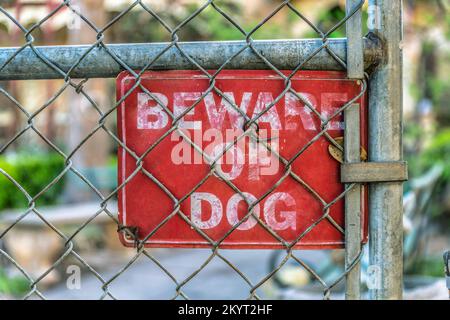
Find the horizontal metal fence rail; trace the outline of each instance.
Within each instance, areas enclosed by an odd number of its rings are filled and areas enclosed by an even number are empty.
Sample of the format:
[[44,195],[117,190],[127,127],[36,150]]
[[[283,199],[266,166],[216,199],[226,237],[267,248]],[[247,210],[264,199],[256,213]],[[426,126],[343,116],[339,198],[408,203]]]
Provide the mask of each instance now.
[[[171,43],[129,44],[101,44],[93,46],[55,46],[16,48],[0,48],[0,80],[53,79],[66,77],[65,73],[72,78],[101,78],[114,77],[124,70],[122,63],[134,70],[143,70],[151,60],[155,62],[146,69],[153,70],[198,69],[186,56],[197,62],[205,69],[220,69],[223,65],[227,69],[270,69],[271,67],[254,52],[259,52],[276,68],[282,70],[292,70],[302,63],[302,70],[346,70],[338,60],[346,61],[347,57],[346,39],[330,39],[325,42],[320,39],[304,39],[302,40],[261,40],[252,42],[253,50],[246,41],[194,42],[177,42],[178,46],[183,49],[183,53]],[[364,64],[365,70],[377,64],[381,57],[382,51],[378,42],[364,37]],[[47,62],[59,67],[62,73],[49,66]],[[331,56],[326,49],[330,50],[336,57]]]

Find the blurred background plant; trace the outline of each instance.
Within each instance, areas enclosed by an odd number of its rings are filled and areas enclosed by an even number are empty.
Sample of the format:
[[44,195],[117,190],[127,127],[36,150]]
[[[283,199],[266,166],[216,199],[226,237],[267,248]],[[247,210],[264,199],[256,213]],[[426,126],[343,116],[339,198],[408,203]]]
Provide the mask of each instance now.
[[[64,161],[62,157],[54,153],[48,153],[34,154],[26,152],[11,154],[4,156],[0,156],[0,167],[6,172],[31,195],[35,195],[42,191],[44,188],[64,170]],[[27,206],[29,202],[23,192],[17,187],[4,175],[0,175],[0,190],[3,190],[0,194],[0,210],[7,208],[22,208]],[[63,180],[54,185],[37,199],[36,206],[42,206],[56,204],[63,190],[64,185]],[[32,175],[33,179],[29,179]]]
[[433,197],[431,212],[432,216],[440,221],[444,229],[448,229],[450,222],[450,112],[449,104],[450,98],[450,44],[450,25],[449,2],[440,0],[432,1],[410,0],[405,2],[405,41],[404,52],[405,56],[404,67],[405,76],[404,111],[405,118],[404,139],[404,146],[405,157],[409,164],[410,177],[418,177],[437,163],[444,165],[444,171]]

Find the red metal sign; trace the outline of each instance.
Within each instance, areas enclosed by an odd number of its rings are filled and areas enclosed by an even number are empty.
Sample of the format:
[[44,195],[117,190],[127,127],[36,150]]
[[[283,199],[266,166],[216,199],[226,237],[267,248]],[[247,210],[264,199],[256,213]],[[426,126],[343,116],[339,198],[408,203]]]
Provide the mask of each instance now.
[[[284,80],[271,71],[249,71],[223,70],[213,83],[199,71],[146,72],[137,87],[135,78],[125,71],[117,79],[117,98],[124,100],[118,108],[118,135],[126,148],[118,148],[119,185],[123,185],[118,194],[119,218],[123,225],[136,231],[140,240],[146,239],[146,245],[152,247],[209,247],[211,241],[221,241],[222,248],[281,248],[280,238],[289,243],[300,239],[294,248],[338,248],[343,246],[344,206],[343,193],[344,187],[339,178],[340,164],[329,152],[330,143],[324,134],[320,119],[328,119],[348,101],[357,96],[362,90],[361,83],[344,78],[345,74],[338,72],[301,72],[290,80],[293,91],[287,90]],[[327,133],[334,138],[343,136],[343,116],[339,114],[327,123]],[[366,96],[357,100],[361,107],[361,140],[367,150],[367,127]],[[366,191],[363,191],[363,225],[367,224]],[[132,247],[134,241],[120,232],[121,242]],[[260,222],[252,217],[245,218],[250,205]],[[257,119],[253,125],[250,119]],[[364,226],[364,240],[367,232]]]

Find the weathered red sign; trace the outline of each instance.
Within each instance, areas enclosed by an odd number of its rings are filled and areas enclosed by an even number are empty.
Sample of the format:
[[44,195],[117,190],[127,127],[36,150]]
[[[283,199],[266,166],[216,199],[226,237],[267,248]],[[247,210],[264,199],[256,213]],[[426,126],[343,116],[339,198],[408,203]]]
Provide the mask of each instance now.
[[[342,106],[361,92],[361,83],[345,78],[345,74],[338,72],[301,72],[291,79],[290,90],[286,90],[286,82],[272,71],[249,71],[223,70],[213,83],[199,71],[144,72],[137,87],[135,77],[124,71],[117,79],[117,98],[124,100],[118,108],[118,136],[128,148],[118,148],[119,185],[123,185],[118,194],[119,218],[122,224],[137,232],[138,237],[151,247],[209,247],[210,243],[220,241],[223,248],[281,248],[280,240],[290,243],[300,239],[294,248],[336,248],[343,247],[344,199],[338,197],[344,192],[344,185],[340,183],[340,164],[329,152],[330,143],[324,134],[320,119],[330,118]],[[343,116],[339,114],[327,123],[327,133],[334,138],[343,136]],[[367,127],[366,96],[356,100],[361,106],[361,140],[367,150]],[[366,190],[363,192],[363,225],[367,224]],[[135,242],[120,233],[121,241],[130,247]],[[246,218],[250,208],[259,221],[252,216]],[[366,239],[366,227],[362,231]]]

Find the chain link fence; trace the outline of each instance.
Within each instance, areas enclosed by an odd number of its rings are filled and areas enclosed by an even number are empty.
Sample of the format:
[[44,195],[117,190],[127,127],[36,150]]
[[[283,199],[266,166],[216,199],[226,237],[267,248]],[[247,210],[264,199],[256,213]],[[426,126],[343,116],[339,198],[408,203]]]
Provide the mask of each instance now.
[[[343,118],[368,92],[368,75],[363,73],[363,67],[369,68],[380,56],[376,40],[361,37],[362,32],[361,19],[365,1],[347,1],[346,14],[328,29],[324,30],[296,5],[296,1],[277,1],[268,15],[263,17],[251,28],[244,28],[241,21],[225,8],[224,1],[189,1],[190,14],[174,24],[166,20],[160,6],[148,1],[129,1],[114,18],[101,25],[96,24],[76,1],[53,1],[48,13],[37,23],[27,27],[5,7],[0,7],[1,14],[18,28],[24,42],[19,48],[0,48],[0,78],[4,80],[63,79],[63,83],[45,103],[32,112],[4,87],[0,88],[1,93],[27,121],[1,145],[0,154],[6,154],[26,133],[34,132],[51,152],[56,152],[64,161],[64,168],[37,193],[32,194],[18,182],[7,168],[0,168],[0,173],[10,181],[9,188],[17,188],[28,201],[27,208],[0,231],[0,239],[6,238],[27,216],[34,215],[59,236],[65,250],[49,268],[35,278],[5,249],[0,249],[0,254],[27,278],[30,289],[23,298],[46,298],[40,287],[41,281],[68,258],[75,259],[100,281],[103,294],[99,298],[117,298],[109,287],[120,277],[126,274],[137,259],[146,258],[175,283],[173,298],[190,298],[185,288],[215,259],[221,260],[247,284],[248,299],[260,299],[259,289],[268,282],[289,262],[307,271],[310,277],[320,284],[324,299],[329,299],[336,285],[347,278],[347,298],[359,298],[359,264],[362,254],[361,219],[351,220],[358,226],[352,232],[341,222],[335,220],[330,213],[334,205],[353,202],[345,209],[356,211],[361,207],[361,184],[351,183],[342,186],[342,192],[330,201],[325,200],[293,167],[293,163],[305,153],[310,146],[324,139],[344,155],[343,143],[329,133],[331,121]],[[263,144],[270,153],[278,159],[283,170],[282,176],[258,198],[251,200],[241,188],[223,174],[214,164],[231,148],[246,137]],[[271,149],[258,135],[258,120],[269,112],[287,94],[291,94],[303,103],[321,125],[316,135],[289,158]],[[180,127],[180,120],[200,104],[210,92],[224,100],[245,120],[241,134],[214,158],[191,140]],[[219,239],[213,239],[181,209],[182,204],[211,177],[220,178],[223,184],[241,196],[248,204],[247,213]],[[209,172],[192,190],[179,197],[144,164],[151,161],[152,151],[173,132],[177,132],[195,150],[208,160]],[[287,241],[254,211],[275,189],[287,179],[291,179],[310,194],[320,206],[319,218],[311,222],[308,228],[298,233],[293,241]],[[179,217],[202,237],[212,252],[188,277],[179,278],[156,257],[153,250],[144,246],[173,217]],[[89,264],[77,250],[74,243],[81,232],[100,216],[106,216],[117,225],[118,231],[133,239],[135,254],[111,277],[106,277]],[[127,145],[114,127],[116,114],[125,98],[139,90],[155,100],[170,118],[170,128],[143,152],[137,152]],[[114,203],[118,195],[137,175],[145,176],[173,201],[171,212],[145,235],[119,222]],[[232,233],[251,218],[277,241],[283,253],[282,257],[264,277],[255,279],[245,273],[223,252],[222,245]],[[216,85],[224,69],[267,69],[285,85],[276,98],[260,112],[252,117],[247,114]],[[96,112],[96,124],[72,147],[64,149],[35,124],[37,118],[50,107],[62,94],[67,92],[88,102],[88,109]],[[100,133],[108,137],[109,142],[136,162],[136,169],[112,189],[111,193],[105,193],[75,162],[77,155],[87,142]],[[326,117],[292,85],[293,78],[306,70],[341,70],[360,82],[360,93],[340,105],[336,112]],[[68,180],[68,184],[81,183],[98,204],[97,210],[71,233],[63,231],[48,219],[45,212],[37,203],[51,188],[68,176],[77,177]],[[208,89],[182,113],[177,115],[141,83],[147,70],[191,69],[197,71],[209,81]],[[293,249],[321,223],[328,223],[341,234],[347,245],[344,272],[328,282]],[[87,32],[95,34],[95,41],[81,46],[61,47],[37,47],[34,34],[63,10],[69,11],[74,18]],[[106,35],[111,28],[120,28],[122,18],[136,11],[143,12],[171,39],[164,43],[128,44],[121,45],[108,43]],[[195,23],[205,10],[212,10],[240,34],[242,41],[206,43],[187,42],[178,35],[186,28]],[[286,10],[298,20],[308,26],[311,39],[299,40],[253,40],[259,29],[276,22],[272,19],[282,10]],[[124,70],[135,80],[132,88],[113,104],[108,106],[90,93],[89,84],[95,78],[112,78]],[[332,35],[339,31],[344,33],[347,26],[348,39],[334,39]],[[344,160],[360,161],[345,151]],[[358,159],[360,143],[358,139],[357,145]],[[159,171],[158,175],[171,174]]]

